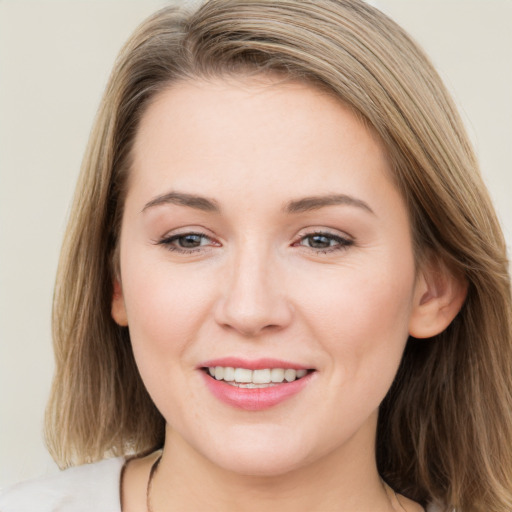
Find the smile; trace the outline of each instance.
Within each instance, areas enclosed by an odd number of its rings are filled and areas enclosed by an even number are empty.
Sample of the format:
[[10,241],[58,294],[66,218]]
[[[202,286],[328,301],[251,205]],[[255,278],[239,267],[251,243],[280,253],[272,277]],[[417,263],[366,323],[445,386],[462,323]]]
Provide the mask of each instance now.
[[199,367],[208,391],[217,399],[231,407],[247,411],[261,411],[281,404],[301,392],[316,380],[317,371],[300,365],[272,359],[263,359],[256,361],[247,361],[236,358],[225,358],[221,360],[210,361]]
[[208,368],[209,375],[219,381],[223,381],[232,386],[248,389],[264,388],[276,386],[285,382],[289,383],[306,376],[309,371],[304,369],[280,368],[270,368],[253,370],[245,368],[240,368],[217,366]]

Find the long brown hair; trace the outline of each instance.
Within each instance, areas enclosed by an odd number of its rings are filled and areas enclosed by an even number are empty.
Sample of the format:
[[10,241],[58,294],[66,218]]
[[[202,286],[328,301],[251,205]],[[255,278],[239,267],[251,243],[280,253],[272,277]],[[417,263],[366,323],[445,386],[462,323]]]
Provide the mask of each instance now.
[[358,0],[211,0],[191,13],[167,7],[144,22],[122,50],[103,98],[85,156],[61,256],[55,293],[53,325],[57,369],[47,413],[47,443],[60,466],[101,459],[107,454],[125,454],[163,445],[164,421],[147,394],[134,362],[127,329],[116,325],[110,315],[118,235],[129,168],[131,146],[142,114],[155,95],[176,80],[241,73],[276,72],[330,91],[374,129],[387,148],[396,181],[408,205],[418,260],[428,251],[468,283],[468,295],[461,312],[444,332],[429,340],[409,339],[396,379],[381,406],[377,436],[377,464],[381,475],[394,489],[423,504],[435,501],[447,510],[498,512],[512,511],[512,300],[504,239],[459,116],[441,80],[421,50],[400,27],[376,9]]

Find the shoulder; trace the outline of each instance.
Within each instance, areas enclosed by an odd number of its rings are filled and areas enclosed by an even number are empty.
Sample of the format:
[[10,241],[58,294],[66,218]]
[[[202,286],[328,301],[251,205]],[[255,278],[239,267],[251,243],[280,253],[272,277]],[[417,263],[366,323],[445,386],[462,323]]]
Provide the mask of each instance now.
[[95,463],[69,468],[56,475],[36,479],[14,485],[0,493],[0,511],[5,512],[57,512],[120,512],[119,483],[121,469],[125,460],[123,456]]

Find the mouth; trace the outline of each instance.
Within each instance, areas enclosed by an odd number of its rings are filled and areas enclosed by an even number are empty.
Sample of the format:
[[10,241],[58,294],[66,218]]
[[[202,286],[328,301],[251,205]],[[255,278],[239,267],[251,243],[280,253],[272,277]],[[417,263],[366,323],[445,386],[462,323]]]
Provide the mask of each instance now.
[[266,368],[253,370],[241,367],[217,366],[203,367],[202,369],[207,375],[216,380],[224,382],[229,385],[234,387],[246,389],[263,389],[297,381],[305,377],[315,370],[309,369],[277,368]]
[[312,385],[318,372],[314,369],[309,369],[303,366],[273,359],[263,359],[255,361],[248,361],[236,358],[225,358],[225,359],[206,362],[198,368],[202,374],[207,388],[218,400],[232,407],[248,411],[261,411],[275,406],[290,399]]

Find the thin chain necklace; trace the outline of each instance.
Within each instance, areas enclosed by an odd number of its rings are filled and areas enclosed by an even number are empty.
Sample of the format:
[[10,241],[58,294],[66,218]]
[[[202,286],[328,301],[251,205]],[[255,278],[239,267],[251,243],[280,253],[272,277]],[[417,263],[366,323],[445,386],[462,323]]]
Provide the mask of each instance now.
[[[146,504],[147,512],[153,512],[151,504],[151,493],[153,481],[155,474],[161,460],[162,456],[161,454],[155,461],[152,465],[149,475],[146,492]],[[388,501],[394,512],[399,512],[399,510],[395,507],[395,503],[397,503],[402,511],[407,512],[403,506],[400,502],[397,495],[395,491],[390,487],[382,480],[381,480],[383,488],[386,494]]]
[[162,455],[160,455],[155,461],[152,465],[149,475],[146,492],[146,504],[147,512],[153,512],[151,505],[151,493],[153,478],[155,474],[162,457]]
[[407,512],[398,498],[396,491],[393,489],[388,485],[381,479],[382,484],[386,493],[389,503],[395,512],[399,512],[395,506],[395,503],[397,503],[401,510],[405,512]]

